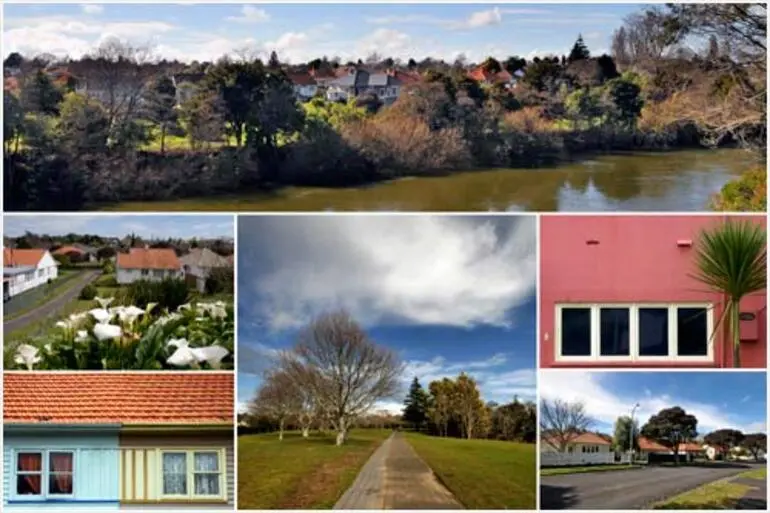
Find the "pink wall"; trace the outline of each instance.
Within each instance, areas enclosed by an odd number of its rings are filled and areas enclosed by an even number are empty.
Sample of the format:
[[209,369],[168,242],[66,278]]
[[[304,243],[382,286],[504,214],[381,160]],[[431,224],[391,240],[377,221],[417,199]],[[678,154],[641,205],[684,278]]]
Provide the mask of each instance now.
[[[724,221],[725,216],[583,216],[545,215],[541,217],[540,260],[540,367],[592,365],[555,362],[554,328],[555,304],[560,303],[703,302],[722,303],[721,298],[687,275],[694,272],[694,247],[678,247],[679,240],[690,240],[694,245],[701,230]],[[743,302],[741,312],[754,312],[758,320],[742,322],[742,335],[746,338],[741,347],[741,367],[766,367],[766,317],[767,300],[765,290],[761,295],[748,298]],[[724,338],[720,332],[715,339],[715,364],[665,363],[645,366],[731,366],[731,347],[725,351]],[[739,219],[748,219],[766,226],[765,217],[738,216]],[[715,321],[722,312],[717,307],[714,314]],[[634,364],[624,363],[611,366],[630,366]],[[602,366],[610,366],[606,362],[596,363]],[[599,244],[587,244],[594,240]]]

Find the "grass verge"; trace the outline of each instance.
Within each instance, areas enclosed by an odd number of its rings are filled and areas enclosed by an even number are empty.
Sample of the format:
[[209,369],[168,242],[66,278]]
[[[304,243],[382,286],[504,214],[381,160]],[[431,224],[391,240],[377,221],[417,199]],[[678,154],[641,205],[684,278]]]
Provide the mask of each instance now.
[[49,284],[43,284],[16,296],[10,301],[4,305],[4,321],[14,319],[31,311],[70,289],[73,285],[73,280],[77,277],[81,275],[81,271],[69,270],[61,270],[59,274],[58,278]]
[[472,440],[434,437],[415,433],[405,433],[406,438],[422,459],[427,463],[442,482],[467,509],[536,509],[536,445],[494,440]]
[[361,468],[378,446],[391,434],[390,430],[353,430],[348,441],[341,447],[334,446],[334,436],[315,433],[306,439],[296,432],[286,433],[283,441],[279,441],[276,433],[241,436],[238,441],[238,503],[240,509],[330,509],[352,483]]
[[738,483],[733,481],[740,478],[757,480],[758,483],[766,479],[767,473],[766,468],[749,471],[724,479],[707,484],[653,505],[653,509],[692,509],[713,510],[758,509],[756,508],[741,507],[740,501],[753,487],[745,483]]
[[544,468],[540,470],[540,475],[543,476],[581,473],[598,472],[615,471],[637,469],[643,468],[639,465],[621,464],[615,465],[596,465],[577,467]]

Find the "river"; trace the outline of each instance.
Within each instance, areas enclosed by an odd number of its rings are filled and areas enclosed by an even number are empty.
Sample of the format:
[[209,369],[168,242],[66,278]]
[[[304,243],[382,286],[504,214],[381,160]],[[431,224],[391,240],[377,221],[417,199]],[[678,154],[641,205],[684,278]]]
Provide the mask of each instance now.
[[288,187],[271,194],[258,193],[156,202],[136,202],[124,203],[111,207],[115,210],[200,211],[524,211],[709,211],[710,198],[727,182],[752,165],[751,154],[736,149],[719,149],[649,153],[629,153],[597,156],[577,161],[533,169],[500,169],[468,171],[440,177],[407,178],[361,187],[336,189],[322,188]]

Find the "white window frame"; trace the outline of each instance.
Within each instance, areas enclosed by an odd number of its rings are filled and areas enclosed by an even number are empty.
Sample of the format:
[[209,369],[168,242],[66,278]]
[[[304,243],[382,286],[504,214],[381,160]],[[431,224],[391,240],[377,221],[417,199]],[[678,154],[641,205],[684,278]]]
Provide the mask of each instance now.
[[[157,459],[158,463],[159,489],[159,494],[162,500],[220,501],[226,502],[228,493],[227,485],[226,453],[225,449],[217,447],[200,447],[196,448],[166,448],[158,449],[159,456]],[[194,460],[195,453],[216,453],[218,457],[219,495],[201,495],[195,494],[195,473]],[[168,453],[182,453],[186,455],[186,473],[187,495],[175,494],[171,495],[163,493],[163,455]],[[201,473],[210,473],[208,472],[198,472]]]
[[[22,448],[14,450],[13,465],[13,481],[10,485],[10,495],[13,500],[29,502],[43,502],[48,500],[65,499],[69,499],[75,496],[77,461],[77,451],[69,448],[37,449]],[[50,478],[57,473],[51,471],[50,464],[50,453],[69,453],[72,457],[72,493],[68,494],[57,494],[49,492]],[[18,477],[25,475],[41,475],[41,493],[36,495],[20,495],[17,493]],[[37,472],[26,472],[18,470],[18,460],[20,454],[41,454],[41,471]]]
[[[668,303],[556,303],[555,308],[554,337],[555,353],[555,361],[562,363],[585,363],[589,362],[598,363],[709,363],[714,361],[713,339],[714,329],[714,305],[710,303],[692,303],[684,302]],[[698,308],[706,310],[707,333],[707,354],[700,356],[677,356],[678,349],[677,332],[677,311],[681,308]],[[663,308],[668,309],[668,356],[644,356],[639,354],[639,308]],[[629,356],[602,356],[600,350],[600,312],[601,308],[625,308],[629,310]],[[562,319],[561,312],[566,309],[589,309],[591,322],[591,354],[579,356],[562,356]]]

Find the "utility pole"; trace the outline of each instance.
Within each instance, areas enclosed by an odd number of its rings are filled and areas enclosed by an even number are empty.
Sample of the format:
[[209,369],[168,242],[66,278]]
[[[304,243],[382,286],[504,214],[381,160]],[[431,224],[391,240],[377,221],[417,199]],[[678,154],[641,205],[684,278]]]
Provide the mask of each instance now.
[[629,452],[631,460],[630,463],[633,463],[634,445],[634,416],[636,409],[640,407],[640,403],[636,403],[633,407],[631,411],[630,422],[630,431]]

